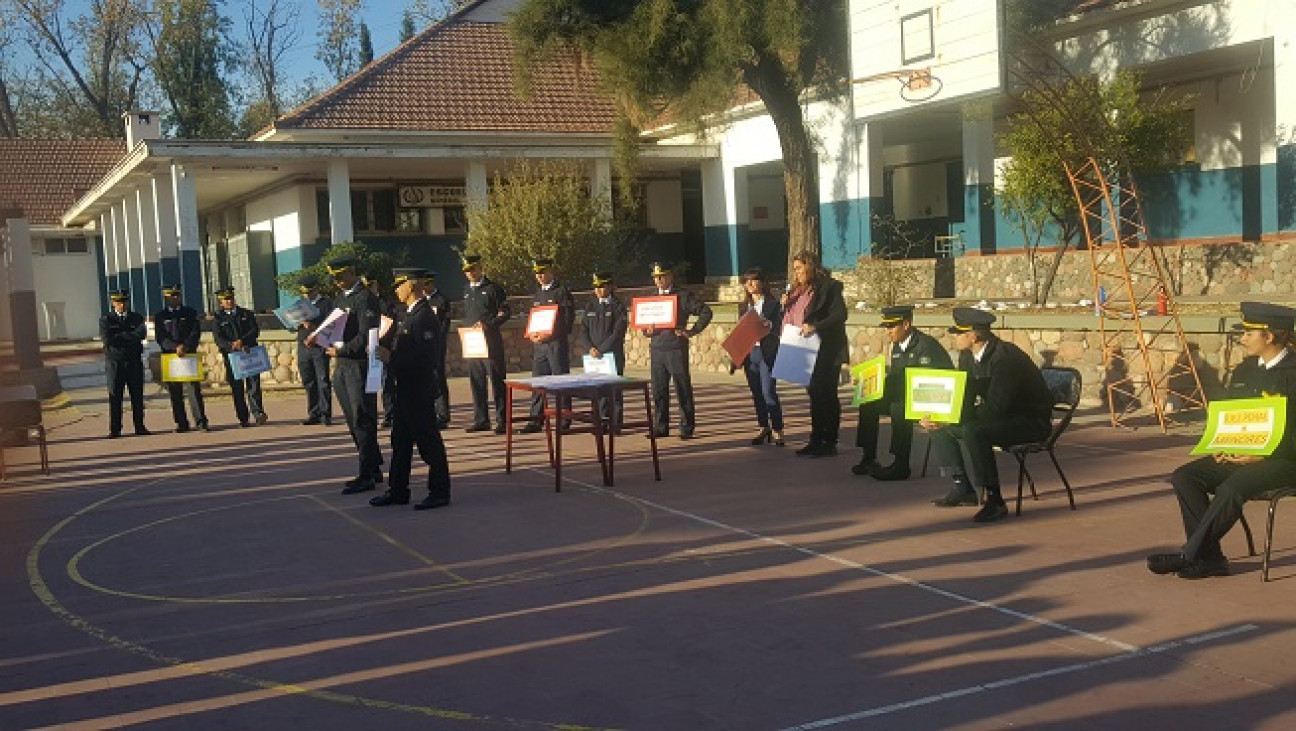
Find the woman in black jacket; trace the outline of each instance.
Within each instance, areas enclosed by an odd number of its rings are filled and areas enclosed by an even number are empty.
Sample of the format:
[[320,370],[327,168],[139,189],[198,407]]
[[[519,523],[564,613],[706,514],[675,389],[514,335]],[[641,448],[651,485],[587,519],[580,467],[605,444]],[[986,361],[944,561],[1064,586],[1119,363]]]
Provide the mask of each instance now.
[[841,413],[841,405],[838,393],[841,365],[849,359],[845,325],[847,314],[842,284],[833,278],[812,259],[803,253],[793,258],[793,289],[784,297],[785,323],[799,325],[801,336],[819,335],[820,345],[807,389],[810,400],[811,420],[810,441],[796,453],[802,456],[820,457],[836,455]]
[[777,446],[784,446],[782,409],[777,392],[777,381],[771,376],[779,341],[778,328],[782,321],[783,310],[780,301],[771,294],[768,283],[760,268],[751,268],[744,273],[743,279],[746,296],[739,308],[740,319],[750,310],[754,310],[770,327],[770,333],[757,342],[740,365],[744,370],[761,430],[752,441],[753,446],[772,442]]

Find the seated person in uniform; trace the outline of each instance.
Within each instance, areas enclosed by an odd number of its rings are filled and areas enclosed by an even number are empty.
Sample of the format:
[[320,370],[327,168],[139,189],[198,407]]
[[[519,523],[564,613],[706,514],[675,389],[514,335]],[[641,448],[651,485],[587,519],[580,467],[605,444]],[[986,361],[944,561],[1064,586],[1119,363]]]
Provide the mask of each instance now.
[[1244,503],[1257,494],[1288,484],[1296,470],[1296,436],[1293,432],[1296,416],[1296,359],[1292,352],[1296,309],[1266,303],[1242,302],[1242,323],[1233,327],[1241,331],[1241,343],[1247,355],[1231,374],[1227,398],[1246,398],[1278,395],[1287,397],[1287,430],[1275,451],[1269,456],[1213,454],[1190,462],[1173,471],[1171,480],[1180,508],[1187,540],[1179,552],[1152,554],[1146,559],[1149,570],[1157,574],[1175,573],[1179,578],[1194,579],[1228,575],[1230,567],[1219,542],[1241,516]]

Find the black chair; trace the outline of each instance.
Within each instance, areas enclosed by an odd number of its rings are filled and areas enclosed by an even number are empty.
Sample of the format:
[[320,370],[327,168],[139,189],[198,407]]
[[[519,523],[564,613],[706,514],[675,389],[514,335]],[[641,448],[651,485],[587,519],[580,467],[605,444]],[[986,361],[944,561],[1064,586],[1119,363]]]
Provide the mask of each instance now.
[[[1269,566],[1272,544],[1272,540],[1277,504],[1282,498],[1296,497],[1296,485],[1272,490],[1252,496],[1248,501],[1263,501],[1268,502],[1268,509],[1264,551],[1262,562],[1262,582],[1269,582]],[[1240,520],[1246,536],[1250,556],[1257,555],[1251,530],[1243,513]]]
[[1034,480],[1026,465],[1028,455],[1041,452],[1047,453],[1063,482],[1071,509],[1076,510],[1072,489],[1056,457],[1055,446],[1071,422],[1078,405],[1082,388],[1082,377],[1077,369],[1066,367],[1047,367],[1040,369],[1053,397],[1053,425],[1047,438],[1043,441],[1003,446],[999,448],[1015,457],[1019,466],[1016,506],[1016,515],[1021,516],[1024,483],[1028,481],[1033,499],[1038,499]]
[[6,471],[3,450],[33,445],[39,447],[41,470],[44,475],[50,475],[46,430],[43,425],[41,403],[34,387],[29,384],[9,387],[0,387],[0,480],[5,479]]

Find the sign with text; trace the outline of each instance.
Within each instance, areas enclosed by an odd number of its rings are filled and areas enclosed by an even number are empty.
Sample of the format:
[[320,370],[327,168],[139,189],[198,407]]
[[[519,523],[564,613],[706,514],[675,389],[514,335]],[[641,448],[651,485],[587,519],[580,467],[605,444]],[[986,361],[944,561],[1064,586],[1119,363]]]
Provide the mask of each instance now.
[[955,424],[960,422],[963,405],[967,374],[963,371],[951,369],[927,369],[910,367],[905,369],[905,419],[918,421],[926,417],[935,422]]
[[298,329],[300,325],[319,316],[319,309],[306,299],[300,299],[292,305],[275,309],[274,313],[286,328],[292,330]]
[[851,367],[852,379],[855,385],[852,405],[855,406],[879,400],[883,397],[886,372],[886,355],[882,354]]
[[484,359],[489,357],[489,351],[484,331],[479,328],[460,328],[458,332],[461,340],[461,357],[465,359]]
[[271,370],[271,364],[266,347],[258,345],[243,351],[231,351],[228,355],[228,359],[232,377],[237,380],[241,380],[267,372]]
[[1191,454],[1227,454],[1265,456],[1272,454],[1282,440],[1286,424],[1286,398],[1281,396],[1211,401],[1209,405],[1205,432]]
[[203,378],[201,359],[195,355],[178,356],[173,353],[166,353],[161,356],[162,381],[167,382],[201,382]]
[[778,380],[805,386],[810,383],[821,342],[820,336],[816,333],[803,337],[798,326],[785,323],[780,338],[780,344],[771,375]]
[[559,310],[559,305],[542,305],[533,307],[530,310],[524,335],[529,338],[534,335],[548,336],[553,334]]
[[677,328],[677,312],[678,298],[674,296],[635,297],[631,300],[630,311],[631,329],[643,329],[652,328],[669,330]]

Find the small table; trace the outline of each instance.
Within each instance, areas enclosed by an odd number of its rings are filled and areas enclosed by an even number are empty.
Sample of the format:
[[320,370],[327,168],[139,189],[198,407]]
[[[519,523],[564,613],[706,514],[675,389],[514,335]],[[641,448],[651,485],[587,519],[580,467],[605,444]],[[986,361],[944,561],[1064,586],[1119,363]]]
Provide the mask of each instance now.
[[[540,395],[543,400],[543,415],[550,462],[555,471],[555,492],[561,492],[562,437],[564,433],[593,433],[596,439],[596,447],[605,487],[614,485],[615,439],[619,431],[644,427],[648,432],[656,482],[661,480],[656,438],[652,422],[652,406],[648,380],[609,375],[584,373],[507,379],[506,430],[506,473],[511,473],[512,462],[514,395],[516,390]],[[599,407],[600,400],[604,398],[613,412],[611,404],[617,395],[636,390],[643,394],[645,417],[643,421],[624,421],[620,430],[612,428],[610,412],[605,418]],[[570,407],[573,398],[587,400],[590,405],[588,413]],[[564,421],[586,423],[590,426],[562,429]],[[607,436],[606,451],[603,443]]]

